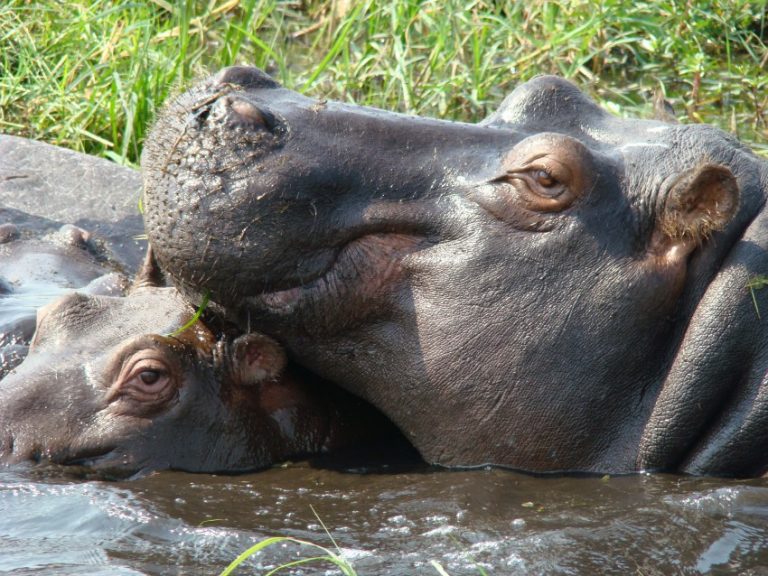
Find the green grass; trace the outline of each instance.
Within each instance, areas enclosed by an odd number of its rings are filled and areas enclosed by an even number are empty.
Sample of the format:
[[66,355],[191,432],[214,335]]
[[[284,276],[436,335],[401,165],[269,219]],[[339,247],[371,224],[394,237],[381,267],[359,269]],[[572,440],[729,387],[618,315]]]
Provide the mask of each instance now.
[[265,576],[270,576],[279,572],[298,566],[322,564],[330,564],[339,569],[343,576],[357,576],[355,569],[342,555],[342,551],[313,506],[309,505],[312,512],[324,530],[334,547],[336,551],[311,542],[290,537],[278,536],[265,539],[252,546],[239,555],[224,570],[219,576],[229,576],[249,558],[267,548],[280,544],[294,544],[313,551],[319,551],[320,555],[308,556],[280,565],[266,573]]
[[768,286],[768,276],[764,275],[756,275],[751,277],[745,287],[749,289],[755,312],[758,319],[761,319],[761,313],[757,301],[755,292]]
[[202,301],[191,318],[183,325],[170,333],[165,336],[171,338],[177,336],[193,326],[200,318],[205,310],[210,300],[210,293],[207,289],[202,296]]
[[262,67],[287,86],[312,95],[437,117],[475,121],[492,111],[515,85],[540,73],[557,73],[573,80],[616,115],[649,116],[654,92],[666,96],[684,122],[708,122],[733,132],[768,156],[766,112],[768,105],[768,64],[766,0],[699,1],[667,0],[656,2],[614,0],[501,2],[462,0],[397,0],[390,2],[252,0],[110,1],[7,0],[0,8],[0,131],[38,139],[128,163],[136,163],[147,131],[159,106],[172,93],[206,72],[238,62]]

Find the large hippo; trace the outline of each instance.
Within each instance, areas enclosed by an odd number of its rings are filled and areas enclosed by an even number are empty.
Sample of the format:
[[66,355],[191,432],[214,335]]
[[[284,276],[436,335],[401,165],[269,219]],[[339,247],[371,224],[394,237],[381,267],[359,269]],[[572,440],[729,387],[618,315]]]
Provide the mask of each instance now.
[[287,366],[284,352],[273,340],[258,333],[243,334],[211,326],[200,320],[190,323],[196,310],[183,300],[175,288],[158,286],[159,273],[149,257],[127,296],[105,296],[73,292],[39,309],[35,334],[27,358],[0,382],[0,462],[6,465],[29,461],[80,466],[111,477],[169,468],[198,472],[238,472],[262,468],[297,456],[323,454],[394,437],[391,424],[349,394],[328,386],[295,367]]
[[284,88],[258,69],[234,66],[210,78],[168,105],[143,151],[145,223],[161,264],[193,303],[209,290],[217,310],[244,325],[252,321],[286,345],[303,365],[366,399],[389,415],[429,462],[450,466],[501,465],[537,472],[575,471],[621,473],[647,469],[723,475],[761,475],[768,469],[768,350],[766,346],[768,298],[756,291],[757,309],[746,286],[752,276],[768,273],[768,221],[763,211],[768,185],[768,165],[728,134],[708,126],[621,119],[608,114],[566,80],[544,76],[517,87],[491,116],[477,124],[438,121],[309,98]]

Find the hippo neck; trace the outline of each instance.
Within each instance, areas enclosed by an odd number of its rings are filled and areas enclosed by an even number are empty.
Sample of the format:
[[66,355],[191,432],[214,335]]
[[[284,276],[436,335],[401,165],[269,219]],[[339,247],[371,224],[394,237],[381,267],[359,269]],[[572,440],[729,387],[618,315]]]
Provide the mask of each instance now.
[[762,211],[765,201],[762,191],[768,190],[768,176],[763,175],[762,184],[751,188],[762,193],[743,199],[739,219],[727,232],[713,239],[714,245],[691,262],[690,280],[683,296],[674,347],[670,348],[669,367],[640,441],[637,463],[639,469],[675,469],[690,473],[757,474],[765,471],[753,469],[755,452],[762,450],[763,433],[758,423],[761,410],[754,407],[754,399],[765,376],[760,359],[765,355],[767,342],[765,323],[768,319],[768,294],[759,288],[750,290],[749,285],[758,275],[768,274],[768,216]]

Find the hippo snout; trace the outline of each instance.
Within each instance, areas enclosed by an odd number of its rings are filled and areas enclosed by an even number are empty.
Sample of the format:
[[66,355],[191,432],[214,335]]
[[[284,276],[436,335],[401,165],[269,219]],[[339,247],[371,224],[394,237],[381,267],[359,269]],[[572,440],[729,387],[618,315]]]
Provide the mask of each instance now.
[[[445,198],[449,192],[461,197],[476,182],[497,174],[499,155],[521,137],[516,132],[424,119],[309,98],[282,87],[256,68],[229,67],[168,104],[146,143],[143,155],[145,225],[160,265],[173,273],[174,283],[195,300],[202,285],[214,302],[236,305],[244,294],[252,296],[328,283],[333,265],[357,254],[362,262],[392,262],[406,252],[451,232],[453,219],[445,203],[433,203],[433,198]],[[359,267],[353,267],[342,276],[345,285],[359,280]]]

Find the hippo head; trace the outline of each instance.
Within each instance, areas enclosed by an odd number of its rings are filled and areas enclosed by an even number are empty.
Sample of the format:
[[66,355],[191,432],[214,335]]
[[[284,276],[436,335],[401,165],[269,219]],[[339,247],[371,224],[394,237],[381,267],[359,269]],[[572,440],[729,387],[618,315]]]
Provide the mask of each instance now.
[[64,296],[39,310],[36,330],[27,359],[0,381],[0,462],[11,463],[30,460],[66,464],[78,464],[111,475],[166,468],[194,471],[236,471],[257,469],[300,453],[320,451],[328,441],[329,429],[322,403],[298,386],[296,376],[284,371],[285,354],[273,340],[255,333],[234,337],[217,336],[200,320],[182,331],[196,311],[172,288],[161,288],[141,280],[127,296],[99,296],[76,292]]
[[478,124],[446,122],[308,98],[284,88],[255,68],[226,69],[173,101],[158,121],[143,152],[145,221],[158,261],[193,302],[206,290],[217,307],[243,326],[253,321],[288,347],[301,364],[368,400],[393,419],[429,462],[453,466],[496,464],[534,471],[626,472],[646,468],[679,469],[695,472],[754,473],[768,465],[768,455],[755,460],[753,445],[738,438],[746,406],[735,401],[734,387],[751,396],[737,356],[722,357],[722,340],[716,371],[688,361],[708,356],[717,311],[729,306],[752,328],[758,319],[744,286],[756,262],[729,264],[732,302],[700,306],[765,199],[766,165],[731,137],[714,128],[618,119],[603,111],[566,80],[541,77],[517,88],[493,115]]

